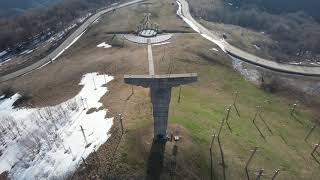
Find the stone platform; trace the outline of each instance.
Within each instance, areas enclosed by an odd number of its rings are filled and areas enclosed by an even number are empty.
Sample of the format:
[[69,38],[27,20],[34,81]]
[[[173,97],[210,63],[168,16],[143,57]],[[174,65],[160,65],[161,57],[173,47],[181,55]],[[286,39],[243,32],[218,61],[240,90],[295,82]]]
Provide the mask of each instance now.
[[123,36],[126,38],[124,39],[128,39],[127,40],[135,43],[144,44],[148,44],[148,39],[150,39],[150,43],[152,44],[156,44],[159,43],[164,42],[172,38],[172,34],[158,34],[154,37],[148,38],[140,36],[139,36],[132,34],[127,34]]
[[147,38],[151,38],[156,36],[158,32],[156,30],[152,29],[146,29],[144,30],[143,30],[139,32],[139,36],[146,37]]

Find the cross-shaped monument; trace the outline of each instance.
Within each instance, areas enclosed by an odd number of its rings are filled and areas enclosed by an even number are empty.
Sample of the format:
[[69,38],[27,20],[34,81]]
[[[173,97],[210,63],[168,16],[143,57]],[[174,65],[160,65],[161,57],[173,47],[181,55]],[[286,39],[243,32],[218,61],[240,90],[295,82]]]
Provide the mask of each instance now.
[[179,74],[175,74],[155,75],[153,59],[151,41],[148,37],[147,43],[148,41],[148,53],[149,71],[149,75],[125,75],[124,78],[125,83],[138,86],[141,86],[145,88],[150,88],[150,92],[151,100],[153,107],[154,129],[154,139],[164,139],[166,136],[166,131],[168,122],[168,118],[169,106],[171,98],[171,91],[172,87],[176,87],[184,84],[188,84],[197,81],[197,73]]

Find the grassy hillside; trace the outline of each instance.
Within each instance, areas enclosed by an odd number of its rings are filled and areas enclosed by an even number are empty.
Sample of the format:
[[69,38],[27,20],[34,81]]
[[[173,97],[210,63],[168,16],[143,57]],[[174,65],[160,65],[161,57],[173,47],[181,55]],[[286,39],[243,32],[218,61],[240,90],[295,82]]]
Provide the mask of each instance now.
[[[198,72],[199,81],[182,87],[181,102],[178,103],[179,88],[173,88],[170,109],[168,133],[178,131],[182,138],[177,144],[178,148],[177,163],[174,175],[176,180],[206,180],[210,178],[210,161],[209,150],[212,134],[218,132],[222,118],[226,116],[226,109],[233,101],[233,92],[240,91],[237,106],[240,112],[239,118],[233,107],[229,121],[230,129],[224,124],[221,135],[221,143],[225,158],[227,179],[245,179],[244,166],[254,146],[259,146],[259,151],[254,158],[249,169],[250,175],[253,180],[256,172],[261,168],[265,168],[264,179],[271,179],[275,169],[281,170],[277,180],[320,179],[319,165],[310,155],[314,144],[319,142],[320,132],[317,128],[307,142],[303,139],[319,116],[316,107],[312,108],[300,103],[294,117],[290,115],[290,109],[297,98],[294,94],[284,97],[267,92],[245,80],[239,73],[232,69],[232,61],[221,50],[217,52],[208,49],[217,47],[196,33],[174,34],[170,44],[153,47],[156,74],[164,74],[170,71],[175,73]],[[116,48],[104,49],[95,47],[102,42],[111,43],[112,31],[133,31],[145,13],[145,5],[136,5],[131,7],[120,9],[104,16],[96,23],[69,49],[55,62],[41,69],[27,75],[5,83],[4,85],[42,97],[47,102],[56,103],[70,98],[80,90],[78,83],[83,73],[96,71],[114,76],[114,80],[107,85],[109,92],[100,100],[108,110],[108,116],[114,117],[115,125],[110,139],[86,160],[89,165],[82,165],[74,179],[89,179],[98,174],[103,179],[145,179],[148,167],[148,161],[153,152],[150,152],[152,145],[153,129],[152,110],[148,89],[134,86],[134,92],[131,96],[131,87],[123,82],[123,74],[148,74],[147,51],[146,45],[138,45],[125,41],[124,48]],[[159,24],[161,29],[185,31],[191,30],[175,14],[177,5],[173,5],[171,0],[158,1],[152,0],[153,4],[149,5],[153,20]],[[174,142],[168,142],[164,150],[163,167],[160,174],[161,179],[169,179],[173,169],[171,161]],[[213,146],[213,162],[216,179],[222,179],[221,156],[216,140]],[[264,139],[252,122],[258,105],[263,105],[264,109],[262,116],[268,125],[267,127],[261,119],[257,119],[257,125],[265,137]],[[120,135],[118,113],[122,113],[124,118],[125,134]],[[123,17],[130,17],[131,21]]]
[[[178,128],[183,139],[178,143],[178,158],[175,179],[209,179],[210,175],[209,147],[212,133],[218,133],[222,118],[226,116],[226,107],[232,103],[233,92],[239,91],[240,95],[237,103],[241,117],[237,116],[233,108],[229,121],[231,129],[225,124],[222,131],[221,140],[226,162],[227,179],[245,179],[244,166],[254,146],[259,146],[259,151],[249,169],[251,178],[254,178],[256,172],[261,168],[265,169],[266,178],[270,179],[276,169],[282,169],[278,179],[318,179],[318,165],[310,155],[313,143],[317,143],[320,134],[317,129],[307,143],[303,139],[317,118],[316,112],[303,105],[300,106],[295,117],[290,116],[290,109],[295,101],[296,97],[286,98],[266,92],[248,82],[230,67],[230,59],[221,52],[210,51],[209,49],[216,46],[196,34],[176,34],[169,45],[153,47],[156,73],[163,74],[167,73],[170,68],[174,73],[197,72],[199,76],[199,82],[182,87],[181,103],[177,103],[179,88],[174,88],[170,105],[169,126],[168,133],[175,132]],[[131,87],[123,83],[122,74],[147,74],[146,46],[125,42],[125,49],[118,49],[119,59],[109,64],[112,70],[115,63],[118,70],[114,72],[117,78],[109,84],[110,93],[101,99],[112,113],[120,112],[124,114],[126,131],[121,140],[112,163],[100,160],[101,165],[98,171],[109,179],[144,179],[147,172],[152,145],[152,131],[153,125],[150,101],[148,90],[140,87],[134,87],[134,94],[130,97]],[[136,7],[119,10],[115,16],[105,16],[100,23],[91,28],[82,41],[81,46],[85,48],[85,43],[99,41],[105,39],[107,28],[129,30],[134,28],[133,24],[139,20],[143,13]],[[173,143],[167,142],[164,157],[164,166],[160,175],[161,179],[170,179]],[[218,179],[222,179],[221,157],[216,140],[214,146],[214,171]],[[266,139],[262,138],[252,122],[258,105],[264,105],[262,116],[270,128],[271,133],[260,118],[256,121]],[[175,20],[169,8],[165,17],[159,16],[152,20],[161,24],[169,25],[176,21],[176,25],[182,22]],[[168,8],[169,1],[155,3],[150,7],[152,14],[161,14],[164,8],[158,9],[159,4]],[[111,145],[107,143],[98,153],[99,157],[103,157]],[[87,175],[96,171],[87,170],[78,174],[80,180],[83,173]],[[129,22],[122,17],[131,16],[134,22]],[[91,156],[90,162],[94,163],[95,156]],[[114,19],[122,19],[122,21],[114,21]],[[271,103],[264,103],[267,99]]]

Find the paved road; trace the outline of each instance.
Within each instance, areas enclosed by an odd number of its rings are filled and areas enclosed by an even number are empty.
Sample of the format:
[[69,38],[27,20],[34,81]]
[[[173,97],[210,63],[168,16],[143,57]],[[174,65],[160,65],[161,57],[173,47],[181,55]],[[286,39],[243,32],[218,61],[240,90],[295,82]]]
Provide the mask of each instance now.
[[111,7],[107,9],[102,10],[93,15],[88,19],[77,29],[59,46],[52,52],[44,58],[29,66],[9,74],[0,77],[0,83],[17,77],[23,75],[36,69],[49,62],[50,62],[50,58],[52,59],[57,56],[57,55],[71,44],[72,44],[73,40],[79,36],[97,19],[102,15],[111,11],[131,5],[141,2],[146,0],[134,0],[129,2],[121,4],[117,6]]
[[320,67],[313,67],[303,66],[284,64],[278,63],[270,60],[264,59],[244,51],[238,48],[233,46],[226,42],[221,40],[221,38],[214,34],[209,30],[196,21],[191,15],[189,10],[189,6],[186,0],[178,0],[178,4],[181,8],[182,18],[188,25],[207,39],[215,43],[216,44],[227,53],[240,59],[247,62],[269,69],[281,72],[303,75],[312,76],[320,76]]
[[152,49],[151,39],[149,39],[147,40],[148,44],[147,48],[148,52],[148,59],[149,71],[149,75],[155,75],[154,64],[153,58]]

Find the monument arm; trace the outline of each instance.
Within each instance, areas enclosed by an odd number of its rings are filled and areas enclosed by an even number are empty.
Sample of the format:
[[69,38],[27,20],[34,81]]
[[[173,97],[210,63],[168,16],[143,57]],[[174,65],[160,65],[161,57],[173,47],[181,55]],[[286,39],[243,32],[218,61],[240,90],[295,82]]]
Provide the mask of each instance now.
[[186,74],[176,74],[156,75],[125,75],[124,78],[124,82],[128,84],[145,87],[145,88],[153,86],[163,86],[174,87],[198,81],[197,80],[197,74],[195,73],[190,73]]

